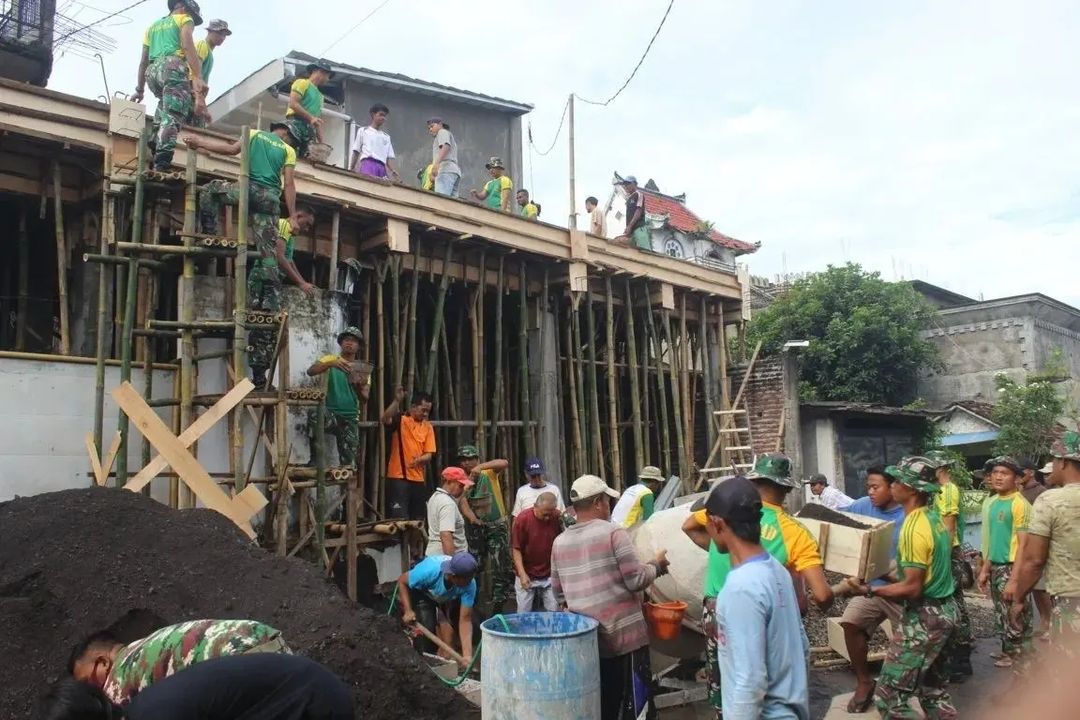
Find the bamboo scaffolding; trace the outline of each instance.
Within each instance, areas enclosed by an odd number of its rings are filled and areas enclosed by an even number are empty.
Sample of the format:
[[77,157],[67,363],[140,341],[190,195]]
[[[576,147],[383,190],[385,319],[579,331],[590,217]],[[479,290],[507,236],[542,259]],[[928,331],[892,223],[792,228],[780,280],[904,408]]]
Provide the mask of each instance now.
[[525,263],[519,261],[519,350],[518,354],[519,374],[520,411],[519,416],[527,425],[523,428],[525,452],[530,458],[536,454],[536,440],[531,427],[528,423],[531,419],[528,344],[528,319],[527,272]]
[[661,454],[664,464],[664,472],[669,475],[673,470],[671,459],[670,428],[667,401],[667,391],[664,380],[662,342],[656,330],[654,318],[648,291],[645,294],[646,302],[647,322],[648,330],[653,349],[656,366],[657,394],[657,404],[659,408],[660,424]]
[[684,420],[682,412],[681,393],[680,384],[676,374],[675,359],[677,354],[674,350],[672,339],[670,312],[666,309],[662,309],[661,314],[665,341],[669,350],[670,359],[668,363],[671,389],[672,415],[675,421],[676,439],[676,444],[678,455],[678,466],[680,478],[687,478],[686,447],[684,433]]
[[694,405],[692,401],[691,382],[691,359],[690,344],[687,326],[687,293],[683,292],[680,299],[680,322],[679,336],[680,380],[682,417],[684,426],[683,433],[685,445],[685,456],[687,460],[687,470],[692,461],[694,447],[693,438],[694,416]]
[[[238,244],[233,266],[233,275],[235,279],[233,291],[233,310],[235,317],[239,318],[241,313],[247,306],[247,284],[245,280],[247,272],[249,209],[249,195],[250,145],[246,140],[249,135],[248,126],[241,128],[241,136],[244,140],[241,144],[240,169],[238,178],[239,198],[237,221],[237,236]],[[243,411],[239,406],[234,408],[232,416],[233,438],[234,488],[238,492],[244,488],[246,479],[243,463]],[[237,321],[233,334],[233,361],[234,383],[246,376],[246,342],[243,326]]]
[[417,352],[417,316],[418,294],[420,279],[419,264],[421,249],[421,243],[417,240],[413,261],[412,278],[410,299],[408,307],[408,328],[407,351],[408,356],[407,395],[411,398],[415,389]]
[[[553,306],[554,310],[554,324],[556,340],[560,340],[559,327],[564,328],[561,341],[564,346],[562,354],[565,358],[565,368],[571,415],[569,426],[571,437],[572,454],[570,460],[569,476],[576,477],[582,472],[583,462],[583,452],[581,431],[578,419],[579,411],[572,352],[571,322],[561,323],[560,318],[561,302],[555,302]],[[557,358],[561,354],[557,352]]]
[[51,164],[55,232],[57,259],[57,271],[59,304],[60,334],[60,354],[66,356],[71,354],[70,321],[68,303],[68,288],[67,269],[68,253],[63,212],[61,167],[58,160],[53,160]]
[[[152,364],[155,345],[153,336],[143,336],[143,366],[144,380],[143,397],[149,399],[153,394],[153,377]],[[158,280],[155,272],[148,272],[146,280],[149,299],[145,306],[145,312],[148,319],[154,312],[158,305]],[[143,435],[141,447],[141,464],[144,468],[151,460],[151,445],[148,438]],[[151,214],[151,226],[150,242],[156,244],[158,240],[158,207],[156,204]],[[149,495],[149,485],[144,491]],[[140,268],[143,263],[139,263]]]
[[440,339],[444,328],[444,317],[445,302],[450,280],[449,268],[453,255],[453,240],[447,240],[442,275],[440,281],[433,317],[434,326],[430,345],[424,383],[424,391],[433,392],[435,370],[437,363],[437,356]]
[[[100,453],[106,452],[102,447],[103,439],[105,371],[105,344],[108,297],[109,265],[101,263],[98,269],[98,302],[95,333],[95,354],[96,360],[95,385],[94,426],[95,445]],[[102,257],[113,257],[106,255],[111,243],[115,241],[115,220],[113,215],[115,206],[115,198],[108,192],[109,184],[108,176],[111,169],[112,155],[111,144],[106,144],[104,155],[104,168],[102,184],[102,214],[100,226],[99,252]],[[20,208],[20,232],[25,234],[25,221],[23,212]],[[20,323],[23,318],[20,311]],[[88,255],[84,255],[85,262]]]
[[476,402],[476,441],[478,448],[486,448],[487,434],[485,423],[487,406],[487,391],[486,360],[487,354],[485,336],[486,314],[486,295],[487,279],[486,250],[482,250],[480,256],[479,278],[476,307],[478,336],[475,348],[478,356],[474,356],[474,363],[478,363],[479,370],[474,388],[477,397]]
[[641,352],[640,362],[642,398],[643,418],[643,437],[644,452],[646,464],[659,465],[660,461],[653,462],[652,442],[653,414],[652,391],[649,381],[650,359],[650,338],[649,329],[646,323],[643,340],[640,344]]
[[619,417],[617,404],[618,398],[615,362],[614,305],[611,275],[606,275],[605,280],[606,320],[606,339],[608,406],[609,432],[614,485],[617,490],[622,490],[624,483],[622,468],[618,422]]
[[578,425],[578,431],[582,438],[582,454],[580,460],[579,473],[583,474],[589,472],[593,456],[592,452],[593,444],[591,434],[586,429],[588,425],[588,411],[585,398],[585,383],[582,359],[582,346],[579,308],[581,300],[581,293],[571,293],[571,318],[572,338],[571,351],[574,362],[574,380],[577,398],[577,411],[575,415],[575,421]]
[[627,348],[626,353],[629,366],[629,376],[631,407],[631,417],[636,465],[638,470],[646,464],[642,422],[637,355],[636,337],[634,317],[634,307],[629,278],[625,278],[625,295],[626,299],[625,316],[625,333]]
[[[468,294],[463,292],[457,306],[457,326],[454,347],[454,361],[453,372],[447,374],[454,380],[454,387],[464,387],[458,384],[465,383],[463,352],[464,339],[466,335],[466,325],[467,303],[465,299]],[[452,386],[451,391],[451,398],[458,400],[455,419],[460,419],[466,415],[465,404],[465,394],[463,390],[460,395]],[[455,444],[462,444],[462,433],[458,430],[455,435]],[[447,343],[447,353],[449,353],[448,340],[447,334],[444,329],[444,343]],[[462,274],[465,275],[465,265],[463,260]]]
[[498,436],[496,423],[502,419],[502,392],[500,392],[500,384],[502,380],[503,366],[503,302],[505,278],[504,268],[505,264],[505,255],[500,253],[497,274],[497,290],[495,306],[495,342],[494,355],[495,359],[494,378],[495,385],[494,402],[490,425],[491,438],[488,456],[495,457],[498,451]]
[[[384,301],[386,276],[391,264],[389,261],[384,261],[377,269],[378,288],[375,294],[377,337],[377,365],[373,379],[376,383],[377,410],[381,412],[386,406],[385,388],[388,369],[386,365],[386,324],[384,316]],[[386,516],[384,504],[385,490],[382,470],[386,467],[386,440],[385,431],[376,431],[376,465],[373,477],[377,478],[374,488],[372,504],[380,515]]]
[[[180,287],[181,321],[188,326],[181,329],[180,406],[180,423],[182,429],[187,428],[193,420],[195,349],[192,325],[195,321],[195,305],[194,282],[195,268],[194,255],[184,254]],[[186,155],[183,235],[182,240],[186,249],[194,247],[193,235],[196,229],[197,171],[196,167],[197,155],[193,149],[188,149]],[[179,488],[179,507],[190,507],[194,504],[191,492],[185,484]],[[147,326],[156,327],[151,321]],[[240,412],[238,407],[234,412]]]
[[708,321],[706,297],[702,296],[700,300],[700,318],[698,328],[699,337],[698,341],[701,365],[703,376],[705,408],[705,421],[707,437],[707,445],[710,449],[714,444],[717,433],[715,424],[713,420],[716,407],[715,378],[713,374],[710,337],[710,327]]
[[585,347],[588,358],[587,372],[589,412],[591,425],[590,434],[594,439],[594,445],[595,459],[600,477],[607,480],[607,469],[604,460],[604,445],[601,432],[599,406],[599,393],[597,377],[596,338],[595,317],[592,291],[590,286],[586,291],[586,331],[588,335],[588,340]]
[[402,385],[404,362],[404,355],[401,341],[400,322],[400,276],[402,263],[399,256],[392,254],[390,258],[391,296],[391,304],[389,321],[391,354],[393,361],[393,389]]

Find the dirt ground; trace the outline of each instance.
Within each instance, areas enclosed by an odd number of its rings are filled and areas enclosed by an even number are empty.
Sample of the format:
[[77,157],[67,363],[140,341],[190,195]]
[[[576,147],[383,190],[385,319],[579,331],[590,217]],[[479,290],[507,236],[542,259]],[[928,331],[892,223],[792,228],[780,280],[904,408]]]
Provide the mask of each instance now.
[[0,504],[0,696],[0,718],[31,717],[31,709],[48,685],[63,676],[70,648],[87,633],[107,627],[131,609],[144,609],[169,622],[206,618],[252,618],[279,628],[293,649],[326,665],[350,685],[364,718],[390,720],[458,720],[479,714],[424,667],[395,622],[350,602],[311,564],[297,559],[281,559],[251,544],[225,517],[208,510],[175,511],[139,494],[113,489],[86,489],[43,494]]

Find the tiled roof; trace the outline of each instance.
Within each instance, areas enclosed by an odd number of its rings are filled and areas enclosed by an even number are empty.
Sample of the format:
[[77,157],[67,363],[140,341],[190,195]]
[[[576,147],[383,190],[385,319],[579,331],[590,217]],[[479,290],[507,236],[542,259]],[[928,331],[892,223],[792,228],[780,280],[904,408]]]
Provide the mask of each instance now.
[[[640,188],[645,200],[645,212],[654,215],[666,215],[668,224],[674,229],[686,233],[694,232],[701,226],[702,219],[686,207],[684,203],[673,197],[649,190]],[[716,230],[712,230],[711,239],[724,247],[730,248],[738,254],[755,252],[759,246],[724,235]]]

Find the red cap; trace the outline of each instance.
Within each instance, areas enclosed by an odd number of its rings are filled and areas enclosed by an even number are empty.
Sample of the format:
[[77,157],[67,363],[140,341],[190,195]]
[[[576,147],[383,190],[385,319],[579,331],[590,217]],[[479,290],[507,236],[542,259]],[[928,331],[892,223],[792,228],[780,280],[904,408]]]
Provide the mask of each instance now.
[[443,480],[457,482],[466,487],[474,486],[474,482],[469,477],[462,468],[456,466],[452,466],[444,469],[441,474]]

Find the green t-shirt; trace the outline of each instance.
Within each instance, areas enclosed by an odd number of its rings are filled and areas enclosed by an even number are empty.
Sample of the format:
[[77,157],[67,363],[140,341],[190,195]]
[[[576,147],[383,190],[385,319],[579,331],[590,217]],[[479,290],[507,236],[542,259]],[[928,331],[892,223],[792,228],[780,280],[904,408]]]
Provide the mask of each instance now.
[[[356,418],[358,414],[358,397],[347,373],[336,367],[332,367],[327,372],[328,378],[327,382],[326,409],[334,415],[349,418]],[[336,354],[329,354],[319,358],[319,363],[333,363],[339,360],[340,356]]]
[[1032,507],[1019,491],[1016,491],[1005,497],[997,496],[984,504],[983,531],[984,544],[983,552],[990,563],[1001,564],[1011,563],[1015,560],[1018,547],[1017,532],[1027,532]]
[[196,43],[196,52],[201,61],[201,73],[203,81],[208,82],[214,64],[213,49],[207,40],[203,39]]
[[[475,484],[468,492],[468,501],[478,519],[485,522],[491,522],[499,520],[504,516],[501,499],[499,495],[501,488],[497,486],[497,479],[493,479],[491,470],[484,470],[480,474]],[[478,512],[478,507],[485,508]]]
[[143,44],[148,50],[148,57],[152,61],[164,56],[173,55],[182,56],[181,28],[185,25],[194,24],[192,17],[185,13],[167,15],[156,21],[146,30],[143,40]]
[[494,178],[485,185],[485,190],[487,194],[485,198],[485,205],[491,209],[502,210],[502,191],[512,191],[513,185],[509,177],[504,175],[497,178]]
[[907,514],[901,527],[897,550],[898,567],[902,569],[908,567],[926,570],[923,582],[923,596],[931,598],[940,599],[952,596],[955,588],[951,570],[951,543],[948,531],[937,512],[926,507],[920,507]]
[[[324,102],[324,96],[319,88],[307,78],[301,78],[294,81],[290,88],[290,92],[296,92],[300,97],[299,103],[308,113],[315,117],[319,117],[322,111]],[[292,110],[287,110],[286,115],[287,117],[295,114]]]
[[272,189],[276,189],[279,193],[282,186],[282,172],[285,167],[296,165],[296,154],[294,149],[275,134],[257,130],[251,130],[249,134],[250,165],[249,176],[251,181]]

